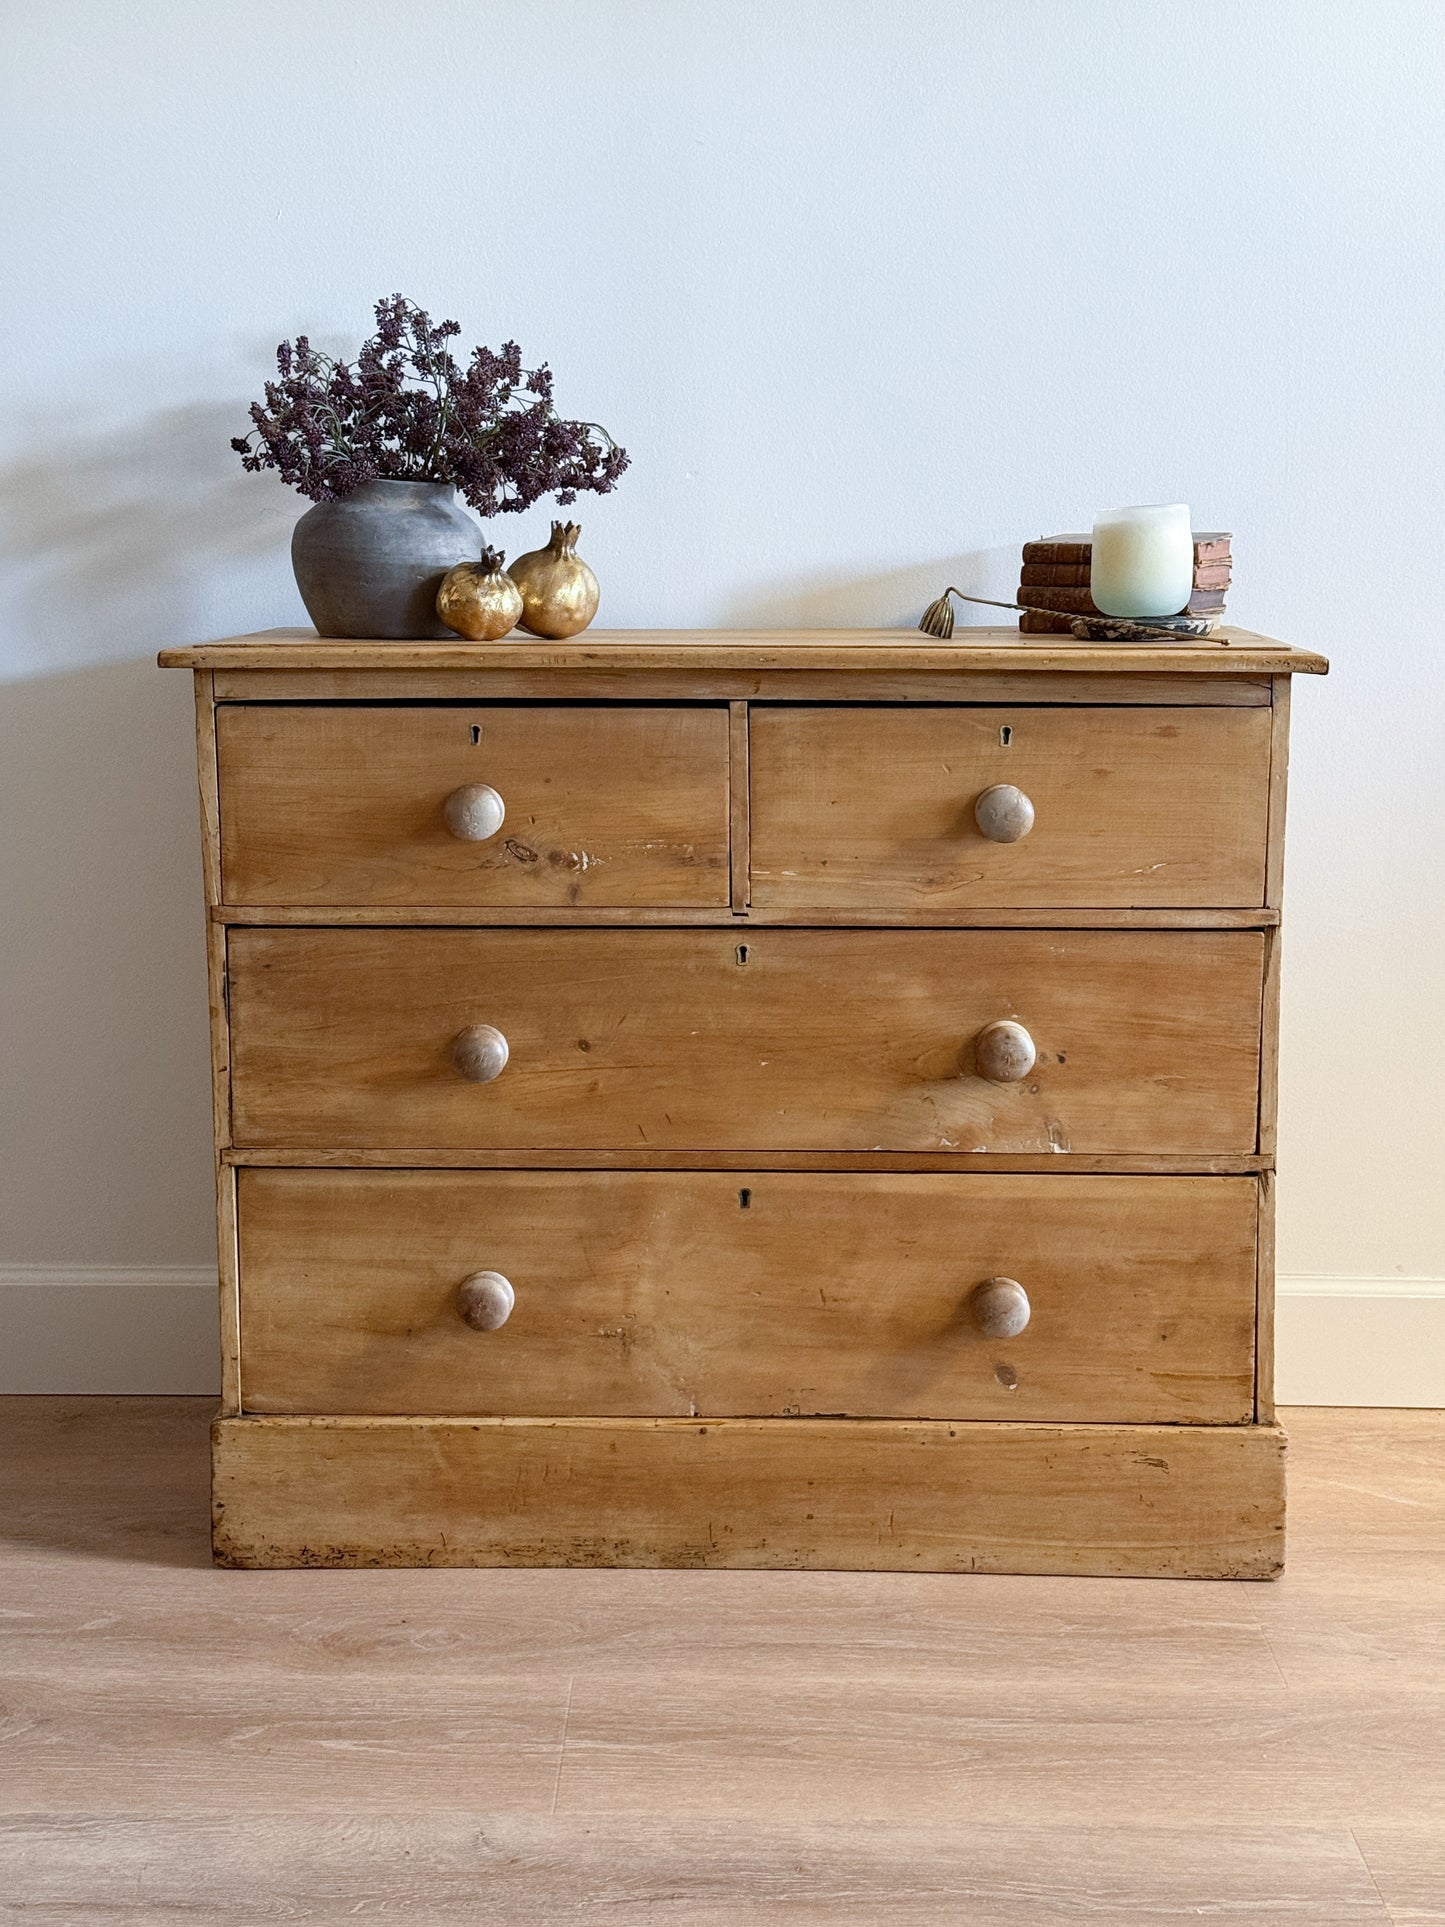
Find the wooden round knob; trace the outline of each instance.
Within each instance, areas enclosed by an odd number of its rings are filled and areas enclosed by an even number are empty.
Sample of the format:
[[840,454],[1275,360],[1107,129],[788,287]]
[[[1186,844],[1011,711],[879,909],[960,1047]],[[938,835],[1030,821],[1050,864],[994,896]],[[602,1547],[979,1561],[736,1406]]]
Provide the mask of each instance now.
[[460,787],[449,794],[444,803],[444,814],[447,826],[452,835],[461,840],[478,842],[488,840],[499,832],[504,822],[505,810],[503,799],[494,788],[486,784],[473,784]]
[[1011,1020],[1000,1020],[985,1027],[975,1039],[975,1062],[979,1074],[990,1081],[1005,1083],[1022,1081],[1035,1066],[1036,1050],[1030,1034],[1022,1024]]
[[1034,826],[1035,812],[1031,799],[1019,788],[1011,784],[997,784],[985,789],[976,799],[974,807],[975,820],[981,833],[990,840],[1000,843],[1013,843],[1027,836]]
[[485,1332],[497,1330],[507,1322],[515,1303],[515,1293],[510,1281],[500,1272],[487,1270],[471,1274],[460,1285],[457,1296],[457,1308],[462,1319],[472,1329]]
[[469,1081],[488,1082],[499,1076],[508,1062],[509,1047],[505,1036],[493,1026],[482,1024],[466,1028],[457,1035],[452,1050],[452,1063],[458,1074]]
[[975,1324],[984,1335],[993,1338],[1012,1338],[1023,1332],[1030,1320],[1031,1308],[1027,1294],[1020,1282],[1005,1276],[994,1276],[980,1283],[970,1294],[969,1305]]

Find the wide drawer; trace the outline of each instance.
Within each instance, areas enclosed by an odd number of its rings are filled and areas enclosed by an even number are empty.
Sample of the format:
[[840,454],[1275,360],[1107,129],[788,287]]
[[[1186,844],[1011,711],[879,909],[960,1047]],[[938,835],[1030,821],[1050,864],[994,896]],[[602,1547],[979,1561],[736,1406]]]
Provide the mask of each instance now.
[[[1088,1421],[1240,1422],[1253,1412],[1256,1184],[1247,1178],[750,1173],[317,1171],[250,1168],[238,1173],[243,1407],[255,1412],[523,1416],[896,1416]],[[510,1280],[516,1303],[502,1328],[478,1332],[459,1315],[459,1286],[481,1270]],[[1012,1337],[985,1334],[976,1289],[1002,1275],[1022,1291],[1006,1298],[1028,1321]]]
[[[1230,1156],[1256,1148],[1263,940],[1255,931],[525,930],[247,928],[229,932],[233,1142],[241,1146],[514,1149],[787,1149]],[[1027,1031],[1036,1061],[1017,1081],[998,1081],[997,1024],[1015,1022]],[[494,1068],[502,1047],[507,1062],[491,1081],[473,1081],[456,1068],[458,1040],[490,1040],[471,1068]]]
[[[718,705],[437,705],[427,706],[223,704],[216,711],[223,895],[230,904],[481,907],[725,906],[729,899],[729,734],[727,709]],[[495,828],[496,804],[463,809],[467,794],[485,785],[505,812]]]
[[[1271,715],[1267,708],[754,706],[751,718],[751,898],[754,908],[774,914],[893,910],[918,915],[981,907],[1257,906],[1263,903]],[[1023,793],[1027,809],[1011,797],[999,799],[1000,785]],[[992,789],[996,815],[975,806]]]

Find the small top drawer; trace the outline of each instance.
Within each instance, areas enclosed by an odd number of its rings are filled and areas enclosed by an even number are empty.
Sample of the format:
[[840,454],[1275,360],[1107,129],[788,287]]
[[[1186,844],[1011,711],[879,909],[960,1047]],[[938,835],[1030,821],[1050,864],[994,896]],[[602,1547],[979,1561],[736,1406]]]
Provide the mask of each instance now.
[[223,899],[230,904],[477,907],[725,906],[729,899],[729,712],[721,705],[346,705],[222,704],[216,711]]
[[905,917],[976,908],[1258,907],[1264,896],[1271,711],[1267,708],[950,706],[754,707],[751,728],[751,902],[769,914],[891,910]]

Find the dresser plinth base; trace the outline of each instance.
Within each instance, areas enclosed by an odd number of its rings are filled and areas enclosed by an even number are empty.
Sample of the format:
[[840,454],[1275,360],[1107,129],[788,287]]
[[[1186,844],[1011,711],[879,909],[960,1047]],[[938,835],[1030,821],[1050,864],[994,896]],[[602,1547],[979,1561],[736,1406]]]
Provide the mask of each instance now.
[[314,1567],[528,1566],[888,1570],[1268,1580],[1283,1567],[1285,1435],[1278,1426],[1061,1425],[878,1420],[318,1418],[261,1416],[217,1419],[213,1432],[214,1552],[221,1565],[253,1568]]

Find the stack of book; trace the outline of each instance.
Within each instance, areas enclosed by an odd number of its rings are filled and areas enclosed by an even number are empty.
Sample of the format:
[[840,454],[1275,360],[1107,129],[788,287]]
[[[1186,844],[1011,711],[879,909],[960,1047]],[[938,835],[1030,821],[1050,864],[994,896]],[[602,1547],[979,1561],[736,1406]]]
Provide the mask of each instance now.
[[[1025,633],[1069,633],[1070,619],[1080,615],[1101,616],[1090,595],[1091,536],[1071,534],[1027,542],[1023,547],[1018,602],[1049,613],[1021,613],[1018,628]],[[1193,620],[1207,619],[1212,629],[1224,619],[1225,594],[1231,582],[1231,535],[1226,532],[1195,532],[1193,589],[1185,611]]]

